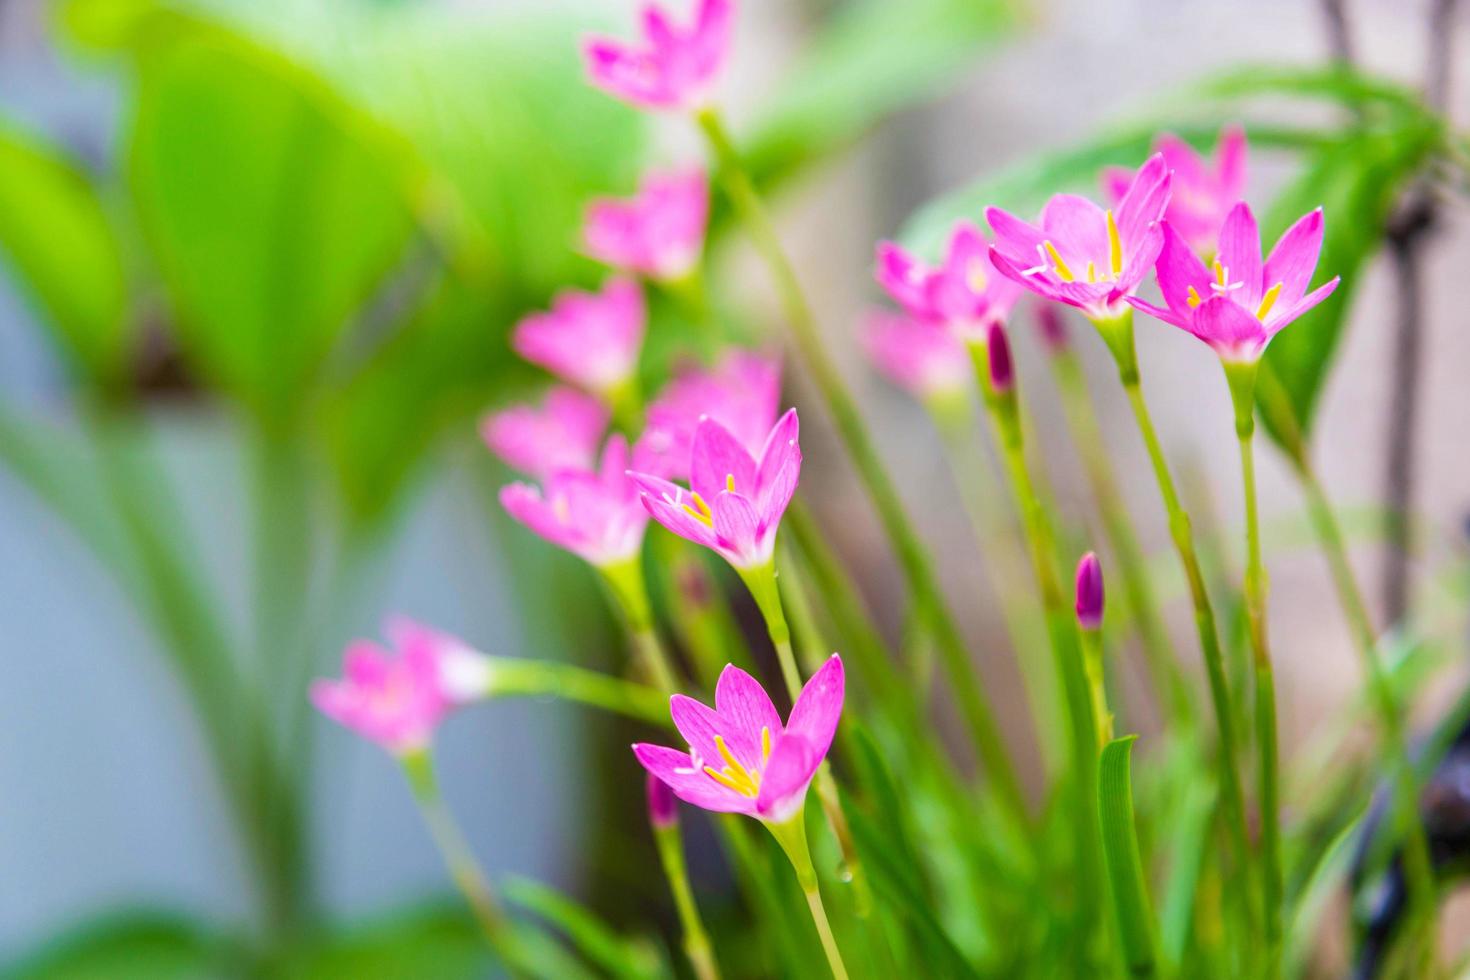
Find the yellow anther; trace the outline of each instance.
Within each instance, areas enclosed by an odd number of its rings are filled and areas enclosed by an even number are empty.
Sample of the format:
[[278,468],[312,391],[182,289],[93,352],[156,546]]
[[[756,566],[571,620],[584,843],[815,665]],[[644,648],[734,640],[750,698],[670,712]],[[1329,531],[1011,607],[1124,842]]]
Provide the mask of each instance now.
[[726,488],[727,492],[735,493],[736,486],[733,474],[727,474],[726,479]]
[[691,494],[691,499],[698,508],[697,511],[688,505],[684,505],[684,510],[691,516],[711,527],[713,523],[712,513],[708,505],[699,494],[696,492]]
[[1218,258],[1213,261],[1213,267],[1218,285],[1224,287],[1228,285],[1226,281],[1226,270]]
[[1114,278],[1121,274],[1123,267],[1123,257],[1121,241],[1112,210],[1110,209],[1105,212],[1109,239],[1109,260],[1111,272]]
[[1091,284],[1096,282],[1096,274],[1095,263],[1092,261],[1088,261],[1086,277],[1088,283]]
[[1282,282],[1278,282],[1269,289],[1263,297],[1261,302],[1256,312],[1256,318],[1263,321],[1273,307],[1284,285]]
[[1199,307],[1202,301],[1200,295],[1192,284],[1188,289],[1188,293],[1187,302],[1190,308],[1195,308]]
[[707,765],[703,767],[703,771],[712,778],[731,789],[744,795],[755,795],[747,792],[746,788],[735,780],[732,775],[728,774],[728,770],[724,772],[717,771]]
[[717,771],[708,765],[703,768],[706,773],[728,787],[748,797],[758,796],[760,783],[760,774],[746,769],[733,754],[721,735],[715,735],[714,740],[717,750],[726,763],[725,769]]
[[1056,275],[1064,282],[1072,282],[1075,278],[1058,253],[1051,241],[1047,240],[1042,244],[1052,260]]
[[983,263],[976,261],[969,264],[966,279],[971,292],[979,293],[984,291],[988,284],[988,277]]
[[771,739],[769,727],[763,726],[762,731],[762,759],[763,763],[768,762],[771,752]]

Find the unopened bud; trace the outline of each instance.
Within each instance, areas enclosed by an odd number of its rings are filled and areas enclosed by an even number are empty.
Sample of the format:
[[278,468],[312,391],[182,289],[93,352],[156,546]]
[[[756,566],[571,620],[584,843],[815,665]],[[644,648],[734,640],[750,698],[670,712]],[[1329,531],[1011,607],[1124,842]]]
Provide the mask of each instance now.
[[650,773],[647,777],[646,790],[650,822],[655,829],[665,829],[673,827],[677,822],[677,801],[672,791],[666,783]]
[[1104,585],[1100,564],[1095,554],[1088,551],[1079,561],[1076,574],[1076,595],[1075,610],[1079,625],[1086,630],[1095,630],[1101,627],[1104,610]]
[[1038,331],[1048,351],[1054,355],[1067,348],[1070,340],[1065,321],[1057,304],[1050,302],[1038,303],[1034,308]]
[[989,326],[987,342],[991,384],[997,393],[1008,393],[1014,387],[1014,371],[1008,339],[1004,328],[998,323],[993,323]]

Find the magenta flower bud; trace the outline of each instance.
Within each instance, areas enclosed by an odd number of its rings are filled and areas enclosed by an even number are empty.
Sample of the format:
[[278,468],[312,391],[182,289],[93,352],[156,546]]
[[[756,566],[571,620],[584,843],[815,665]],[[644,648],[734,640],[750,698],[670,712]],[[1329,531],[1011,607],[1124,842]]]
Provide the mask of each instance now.
[[1070,340],[1065,322],[1057,305],[1050,303],[1042,303],[1035,306],[1035,316],[1039,334],[1047,350],[1053,354],[1060,353],[1069,346]]
[[646,792],[650,823],[657,830],[669,829],[677,825],[677,800],[673,792],[665,782],[650,772],[646,779]]
[[1007,393],[1014,387],[1014,369],[1008,339],[1004,329],[999,323],[992,323],[989,329],[987,343],[991,383],[996,393]]
[[1101,626],[1104,610],[1104,584],[1100,564],[1094,552],[1087,552],[1079,561],[1076,574],[1076,593],[1075,610],[1079,625],[1085,630],[1097,630]]

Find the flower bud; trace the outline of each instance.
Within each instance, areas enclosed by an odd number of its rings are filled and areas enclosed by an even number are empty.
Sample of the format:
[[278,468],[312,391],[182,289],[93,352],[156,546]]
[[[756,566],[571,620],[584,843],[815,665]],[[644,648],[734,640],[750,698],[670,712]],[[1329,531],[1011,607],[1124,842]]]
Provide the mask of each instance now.
[[1079,625],[1085,630],[1095,630],[1101,627],[1104,609],[1104,585],[1100,564],[1094,552],[1087,552],[1079,561],[1076,574],[1076,593],[1075,610]]
[[989,327],[987,342],[991,384],[997,393],[1007,393],[1014,387],[1014,374],[1011,353],[1007,336],[1003,327],[998,323],[992,323]]
[[645,781],[650,822],[656,830],[669,829],[677,824],[677,801],[670,787],[660,779],[650,773]]
[[1069,336],[1065,322],[1057,304],[1048,302],[1035,305],[1035,314],[1038,331],[1048,352],[1054,354],[1060,353],[1069,346]]

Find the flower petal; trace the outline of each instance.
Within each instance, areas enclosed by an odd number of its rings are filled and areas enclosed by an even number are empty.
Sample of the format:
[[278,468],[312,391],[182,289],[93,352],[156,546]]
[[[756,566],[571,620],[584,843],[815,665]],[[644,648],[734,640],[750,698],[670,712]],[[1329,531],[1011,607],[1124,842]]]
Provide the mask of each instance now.
[[1156,153],[1148,159],[1135,176],[1132,184],[1113,212],[1125,253],[1137,247],[1151,225],[1161,220],[1169,200],[1171,185],[1170,175],[1162,155]]
[[1235,204],[1227,215],[1219,236],[1218,259],[1228,279],[1228,284],[1243,283],[1240,289],[1232,292],[1231,298],[1248,310],[1255,310],[1260,304],[1263,295],[1261,247],[1257,223],[1248,205],[1242,201]]
[[1129,296],[1125,299],[1131,306],[1160,320],[1178,327],[1188,329],[1187,319],[1166,308],[1160,307],[1134,296]]
[[786,728],[787,732],[800,735],[808,741],[820,760],[829,749],[840,719],[845,695],[845,670],[840,656],[834,653],[818,671],[806,682],[793,707]]
[[752,501],[742,493],[720,492],[712,502],[713,528],[721,549],[731,563],[739,567],[754,567],[763,564],[770,556],[773,538],[762,534],[764,527]]
[[717,734],[728,741],[727,725],[714,709],[693,698],[680,694],[673,694],[670,699],[670,711],[673,722],[682,737],[701,761],[711,763],[718,769],[723,764],[718,762],[721,757],[714,739]]
[[1328,297],[1340,283],[1340,277],[1335,277],[1314,290],[1293,306],[1276,316],[1268,316],[1266,326],[1267,333],[1273,336],[1285,326],[1310,310]]
[[755,801],[722,785],[700,769],[692,765],[693,761],[688,754],[671,748],[645,743],[632,745],[634,755],[649,773],[663,782],[683,801],[715,812],[731,812],[755,814]]
[[1265,262],[1263,279],[1268,288],[1279,281],[1283,288],[1276,302],[1287,309],[1294,306],[1303,298],[1317,265],[1324,235],[1324,222],[1322,209],[1318,208],[1299,219],[1282,235]]
[[654,520],[674,534],[709,548],[718,548],[716,537],[712,527],[690,513],[691,496],[688,490],[659,477],[644,473],[631,472],[627,475],[636,485],[640,494],[640,502]]
[[1193,308],[1190,304],[1190,287],[1194,289],[1197,302],[1201,302],[1213,295],[1208,285],[1213,281],[1209,270],[1172,225],[1167,221],[1162,223],[1162,245],[1156,261],[1157,280],[1167,306],[1180,317],[1186,319],[1192,316]]
[[798,483],[803,459],[799,443],[799,420],[796,409],[789,409],[771,430],[762,449],[755,483],[754,500],[760,519],[768,523],[780,517],[791,500]]
[[1206,300],[1195,312],[1192,321],[1192,332],[1210,345],[1223,356],[1235,359],[1257,357],[1269,338],[1265,330],[1253,314],[1227,297],[1222,296]]
[[1048,238],[1068,262],[1077,262],[1071,267],[1075,276],[1082,277],[1087,262],[1091,261],[1101,270],[1105,269],[1109,253],[1109,238],[1104,210],[1091,200],[1075,194],[1056,194],[1049,200],[1042,211],[1041,225]]
[[[743,733],[758,748],[762,742],[761,729],[768,729],[773,739],[785,731],[780,716],[763,686],[748,673],[731,663],[724,668],[717,683],[715,695],[716,710],[730,731]],[[740,759],[749,766],[760,761],[759,750],[753,759]]]
[[[985,212],[986,219],[995,234],[995,241],[991,249],[993,262],[997,251],[1021,269],[1028,268],[1035,264],[1038,248],[1047,239],[1047,234],[1038,227],[996,207],[988,207]],[[1024,277],[1016,281],[1026,282]]]
[[755,814],[762,819],[782,824],[796,815],[804,802],[806,791],[822,760],[822,755],[816,752],[810,742],[804,737],[789,732],[774,742],[771,756],[762,775],[760,790],[755,802]]
[[1238,125],[1231,125],[1223,128],[1216,150],[1217,179],[1222,196],[1226,199],[1239,199],[1244,195],[1247,163],[1247,139],[1244,129]]
[[706,417],[700,421],[695,433],[691,450],[690,483],[692,489],[708,500],[727,490],[729,478],[733,478],[735,489],[742,493],[754,495],[758,486],[756,462],[731,432],[713,418]]

